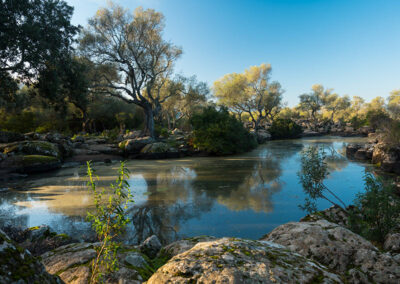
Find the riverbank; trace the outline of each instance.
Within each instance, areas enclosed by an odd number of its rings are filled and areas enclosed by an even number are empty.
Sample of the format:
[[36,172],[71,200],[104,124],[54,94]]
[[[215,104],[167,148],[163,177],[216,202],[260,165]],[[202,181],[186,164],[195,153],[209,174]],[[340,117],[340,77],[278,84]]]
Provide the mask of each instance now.
[[[140,131],[133,131],[113,139],[100,136],[79,136],[69,137],[56,133],[39,134],[35,133],[22,134],[0,131],[0,181],[4,181],[22,178],[26,175],[45,172],[73,165],[83,164],[87,161],[110,163],[116,161],[127,159],[170,159],[188,157],[200,157],[211,156],[206,152],[197,150],[192,146],[190,134],[176,129],[169,133],[167,137],[161,137],[156,140],[150,137],[142,137]],[[365,136],[367,130],[341,129],[335,132],[325,132],[304,131],[301,137],[311,137],[329,135],[346,137]],[[265,130],[252,133],[261,144],[274,138]]]
[[[346,228],[347,220],[344,212],[338,208],[332,207],[315,215],[307,216],[298,222],[292,222],[279,226],[258,240],[252,240],[228,237],[218,238],[203,236],[179,240],[163,246],[156,236],[151,236],[139,245],[123,247],[118,254],[120,270],[106,276],[108,283],[147,283],[190,283],[194,282],[211,283],[293,283],[397,283],[400,278],[400,239],[398,234],[389,234],[382,247],[378,247]],[[7,234],[0,230],[0,260],[0,283],[9,283],[21,279],[27,282],[39,278],[46,283],[87,283],[90,272],[90,263],[96,254],[94,249],[99,243],[78,243],[67,236],[52,233],[46,226],[23,231],[7,228]],[[16,268],[28,266],[19,255],[29,255],[28,249],[33,251],[36,259],[29,258],[29,272],[23,274]]]

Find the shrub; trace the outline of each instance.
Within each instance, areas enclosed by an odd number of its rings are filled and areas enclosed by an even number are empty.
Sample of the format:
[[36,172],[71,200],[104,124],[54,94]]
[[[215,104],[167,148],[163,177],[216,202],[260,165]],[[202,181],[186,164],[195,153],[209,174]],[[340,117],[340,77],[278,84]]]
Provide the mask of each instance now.
[[193,134],[192,143],[195,148],[201,150],[218,155],[230,154],[248,151],[256,147],[257,143],[254,137],[243,127],[242,123],[229,113],[225,107],[218,110],[210,106],[211,107],[204,108],[202,112],[193,115],[193,117],[189,120],[193,128]]
[[121,244],[114,239],[121,234],[130,220],[125,214],[128,204],[133,201],[129,185],[126,179],[129,177],[129,172],[125,167],[124,161],[122,162],[118,173],[119,174],[115,183],[111,185],[112,192],[109,197],[105,196],[105,189],[98,190],[94,181],[95,177],[90,162],[87,162],[87,174],[89,179],[88,184],[93,193],[94,197],[95,213],[87,213],[87,217],[96,233],[100,242],[100,246],[96,248],[97,254],[92,263],[91,276],[90,283],[102,282],[103,278],[103,268],[107,274],[118,269],[117,253]]
[[272,125],[269,129],[270,135],[271,133],[272,138],[276,139],[289,138],[294,138],[298,137],[302,133],[302,129],[300,125],[296,124],[293,120],[289,119],[278,118],[273,121]]
[[372,241],[383,243],[386,235],[398,224],[400,216],[400,199],[394,192],[394,185],[389,181],[385,182],[382,178],[376,178],[369,173],[367,173],[364,178],[365,182],[365,192],[359,193],[356,198],[354,204],[354,209],[349,218],[351,230]]

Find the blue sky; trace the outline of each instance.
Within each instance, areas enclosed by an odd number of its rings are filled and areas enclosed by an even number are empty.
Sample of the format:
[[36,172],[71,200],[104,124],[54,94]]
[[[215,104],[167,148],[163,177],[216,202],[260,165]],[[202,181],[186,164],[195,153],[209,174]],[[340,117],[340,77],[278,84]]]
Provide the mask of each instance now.
[[[194,75],[211,86],[214,81],[227,73],[242,72],[250,66],[264,63],[272,63],[272,79],[280,82],[285,91],[284,100],[292,106],[298,103],[298,95],[309,91],[312,85],[318,83],[333,89],[339,94],[357,95],[369,100],[376,96],[387,97],[391,90],[400,88],[400,1],[389,0],[265,0],[120,0],[115,2],[132,10],[138,6],[154,9],[163,13],[166,18],[165,38],[182,47],[184,54],[176,64],[175,71],[188,76]],[[66,0],[69,4],[75,7],[73,22],[77,24],[86,25],[87,19],[93,16],[98,8],[107,5],[106,0]]]

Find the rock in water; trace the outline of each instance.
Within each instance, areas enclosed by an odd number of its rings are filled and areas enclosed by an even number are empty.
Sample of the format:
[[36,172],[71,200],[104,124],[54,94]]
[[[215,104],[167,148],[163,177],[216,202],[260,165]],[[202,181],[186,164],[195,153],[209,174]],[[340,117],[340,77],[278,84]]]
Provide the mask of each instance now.
[[54,276],[47,273],[43,265],[34,257],[30,253],[30,252],[18,246],[0,229],[0,283],[5,283],[9,284],[13,283],[20,284],[27,283],[25,284],[36,283],[44,284],[51,283],[64,283],[56,276]]
[[292,222],[279,226],[262,239],[283,245],[292,251],[300,254],[308,258],[327,266],[338,274],[346,275],[347,280],[351,283],[365,283],[361,279],[369,279],[367,283],[398,283],[400,276],[400,264],[397,259],[390,254],[381,252],[367,240],[345,228],[325,220],[320,220],[313,222]]
[[199,243],[189,250],[175,256],[153,274],[148,281],[147,284],[172,283],[343,283],[340,276],[333,273],[329,272],[327,268],[290,251],[282,246],[268,242],[247,240],[232,238],[224,238],[213,241]]

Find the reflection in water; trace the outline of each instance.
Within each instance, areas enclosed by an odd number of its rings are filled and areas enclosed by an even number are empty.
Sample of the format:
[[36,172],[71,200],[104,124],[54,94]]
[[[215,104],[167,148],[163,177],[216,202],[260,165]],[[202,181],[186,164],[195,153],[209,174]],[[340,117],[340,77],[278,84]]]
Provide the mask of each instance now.
[[[262,236],[274,227],[285,222],[298,220],[304,214],[296,206],[302,202],[303,194],[296,175],[299,168],[299,154],[303,147],[309,144],[318,144],[333,150],[328,152],[328,165],[331,173],[329,182],[346,189],[341,193],[345,201],[351,200],[362,187],[362,175],[365,167],[349,161],[339,154],[347,144],[361,138],[323,138],[286,141],[272,141],[249,153],[241,155],[216,158],[191,158],[176,160],[130,161],[126,164],[132,173],[129,179],[134,195],[135,204],[127,211],[133,221],[128,229],[127,242],[133,243],[142,241],[150,235],[157,234],[164,243],[173,240],[178,237],[205,234],[220,236],[233,236],[255,238]],[[4,185],[12,190],[0,195],[0,223],[9,221],[24,226],[32,226],[46,223],[58,231],[80,235],[88,234],[89,226],[85,221],[86,211],[92,209],[93,199],[86,188],[85,167],[78,167],[65,169],[28,179],[22,182]],[[113,164],[112,166],[96,165],[99,185],[106,187],[114,180],[119,164]],[[321,202],[320,207],[329,206]]]

